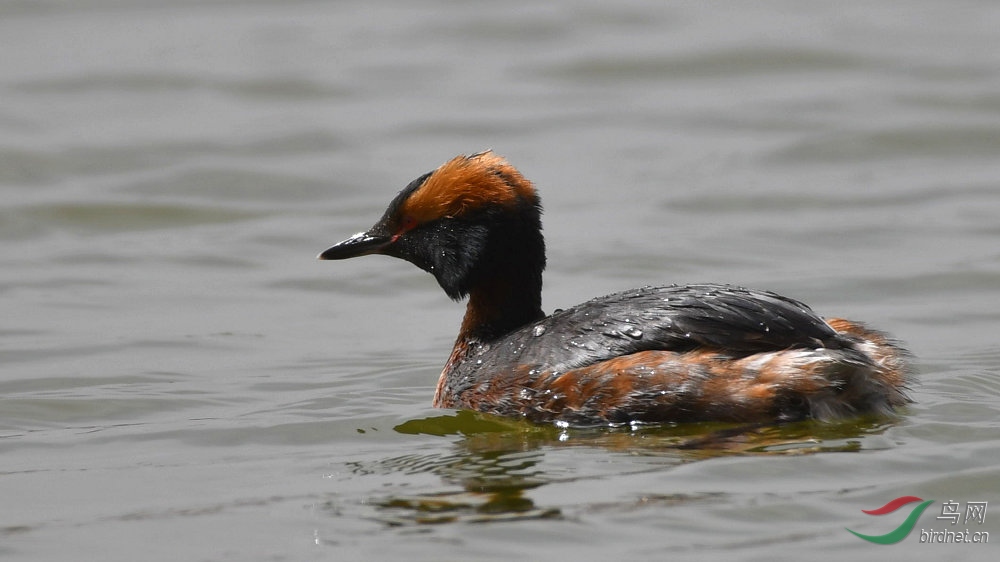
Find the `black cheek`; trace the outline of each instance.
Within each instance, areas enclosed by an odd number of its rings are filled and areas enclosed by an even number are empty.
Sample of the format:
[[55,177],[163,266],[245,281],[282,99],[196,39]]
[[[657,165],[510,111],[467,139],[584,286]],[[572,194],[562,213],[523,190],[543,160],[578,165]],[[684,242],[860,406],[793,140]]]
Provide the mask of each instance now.
[[443,220],[432,226],[431,237],[435,240],[429,245],[433,254],[430,258],[433,265],[432,271],[443,290],[453,299],[457,300],[467,295],[472,286],[476,284],[481,268],[480,260],[488,238],[488,230],[487,226],[454,220]]
[[449,297],[456,300],[463,298],[475,284],[480,274],[480,258],[488,238],[488,228],[483,225],[452,219],[442,219],[424,225],[403,235],[383,253],[403,259],[432,274]]

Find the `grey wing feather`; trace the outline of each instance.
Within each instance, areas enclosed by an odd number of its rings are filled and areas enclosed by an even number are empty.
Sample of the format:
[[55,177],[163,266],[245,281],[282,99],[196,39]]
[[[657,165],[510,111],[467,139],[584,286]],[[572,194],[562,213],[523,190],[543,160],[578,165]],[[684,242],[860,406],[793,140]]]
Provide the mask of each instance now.
[[488,368],[492,355],[498,365],[509,363],[511,352],[516,353],[520,364],[558,371],[581,367],[618,356],[649,350],[687,351],[699,348],[711,348],[736,355],[793,348],[822,347],[840,348],[847,343],[833,329],[807,306],[799,302],[773,293],[725,285],[689,285],[685,286],[647,287],[608,295],[556,313],[515,332],[505,339],[503,349],[484,350],[480,357]]

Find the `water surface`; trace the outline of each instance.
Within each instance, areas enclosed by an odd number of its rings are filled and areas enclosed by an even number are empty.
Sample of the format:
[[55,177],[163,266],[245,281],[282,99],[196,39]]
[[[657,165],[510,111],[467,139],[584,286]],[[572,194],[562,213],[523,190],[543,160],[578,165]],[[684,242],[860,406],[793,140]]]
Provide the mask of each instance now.
[[[769,2],[722,7],[693,2],[560,3],[340,2],[173,2],[84,0],[0,5],[0,414],[0,553],[16,560],[635,559],[866,559],[885,553],[922,559],[992,560],[990,545],[921,545],[919,529],[943,529],[941,503],[994,501],[1000,476],[1000,226],[1000,52],[995,48],[1000,7],[988,2]],[[735,432],[716,425],[603,429],[541,427],[428,407],[462,313],[424,272],[386,257],[322,264],[315,253],[374,222],[398,188],[449,158],[486,148],[505,155],[537,184],[543,197],[549,258],[544,301],[547,311],[635,285],[713,281],[767,288],[807,301],[821,314],[862,319],[903,339],[916,356],[915,403],[897,420],[866,419]],[[880,535],[900,524],[903,511],[879,519],[862,514],[904,494],[935,500],[909,538],[894,546],[869,545],[844,530]],[[1000,536],[1000,514],[988,511],[984,523],[957,526]]]

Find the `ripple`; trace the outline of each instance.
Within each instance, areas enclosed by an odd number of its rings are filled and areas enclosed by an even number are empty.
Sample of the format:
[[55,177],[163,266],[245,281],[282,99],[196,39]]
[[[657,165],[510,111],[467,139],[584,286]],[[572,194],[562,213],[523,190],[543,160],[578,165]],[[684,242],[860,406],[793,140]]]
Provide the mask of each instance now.
[[790,163],[815,162],[837,163],[861,161],[883,161],[893,159],[913,159],[930,157],[975,160],[1000,154],[1000,127],[984,126],[960,127],[943,125],[860,132],[838,133],[816,138],[809,138],[773,152],[767,159],[776,163]]
[[152,93],[195,91],[199,90],[219,92],[230,96],[264,100],[288,99],[297,101],[341,98],[348,94],[348,90],[311,79],[290,76],[244,79],[207,78],[203,75],[159,71],[155,72],[128,72],[98,73],[67,77],[29,80],[13,85],[10,89],[29,94],[43,94],[78,95],[82,93],[92,93],[123,92],[144,95]]
[[283,201],[313,201],[330,191],[329,181],[240,168],[199,168],[181,171],[176,171],[155,179],[135,181],[120,189],[120,191],[133,194],[178,196],[223,202],[263,201],[272,204]]
[[821,73],[868,68],[876,65],[872,59],[851,54],[827,50],[763,48],[751,48],[742,49],[724,49],[712,51],[702,51],[685,56],[647,56],[594,57],[536,70],[538,74],[573,80],[615,80],[642,81],[725,76],[730,78],[747,75],[759,77],[768,74],[807,73]]
[[[96,429],[109,426],[116,420],[135,420],[155,413],[172,412],[204,406],[206,401],[193,399],[169,398],[96,398],[91,396],[75,398],[21,398],[6,405],[4,413],[4,427],[11,428],[63,427],[67,424],[74,425],[85,424],[79,429]],[[86,424],[100,424],[92,427]]]
[[259,213],[226,209],[174,204],[140,203],[67,203],[38,204],[0,211],[0,223],[10,223],[26,222],[36,227],[38,222],[55,229],[66,229],[91,233],[154,230],[209,224],[222,224],[243,221],[259,217]]
[[[28,148],[17,146],[0,146],[0,184],[25,187],[47,184],[64,177],[80,178],[106,176],[125,173],[159,169],[193,161],[200,161],[210,156],[251,158],[255,159],[296,154],[328,153],[342,146],[343,140],[327,131],[317,130],[301,130],[297,132],[250,139],[236,139],[224,142],[197,140],[174,141],[166,139],[101,146],[87,145],[72,145],[61,148]],[[284,178],[289,181],[295,178]]]
[[556,508],[541,508],[519,490],[500,493],[445,492],[433,494],[410,496],[394,496],[376,501],[375,505],[381,509],[376,519],[391,526],[399,526],[456,523],[479,523],[561,518],[561,511]]
[[984,203],[989,204],[1000,204],[1000,195],[994,185],[962,185],[945,187],[939,186],[893,193],[850,193],[842,194],[819,192],[805,193],[745,194],[741,193],[681,195],[662,204],[664,209],[701,213],[731,213],[764,212],[781,214],[793,211],[844,209],[862,209],[883,208],[892,210],[929,204],[964,202],[970,204]]

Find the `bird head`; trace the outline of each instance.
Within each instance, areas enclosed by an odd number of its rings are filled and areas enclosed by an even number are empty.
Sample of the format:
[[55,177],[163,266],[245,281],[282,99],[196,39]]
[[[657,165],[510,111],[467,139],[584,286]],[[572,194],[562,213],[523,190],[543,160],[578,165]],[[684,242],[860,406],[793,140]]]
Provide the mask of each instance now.
[[539,291],[541,273],[545,263],[540,200],[531,182],[501,156],[487,151],[466,156],[460,155],[410,182],[392,201],[381,218],[368,230],[354,235],[322,252],[318,257],[323,260],[337,260],[373,254],[381,254],[404,259],[431,273],[449,296],[457,300],[467,295],[480,284],[499,277],[522,276],[536,277]]

